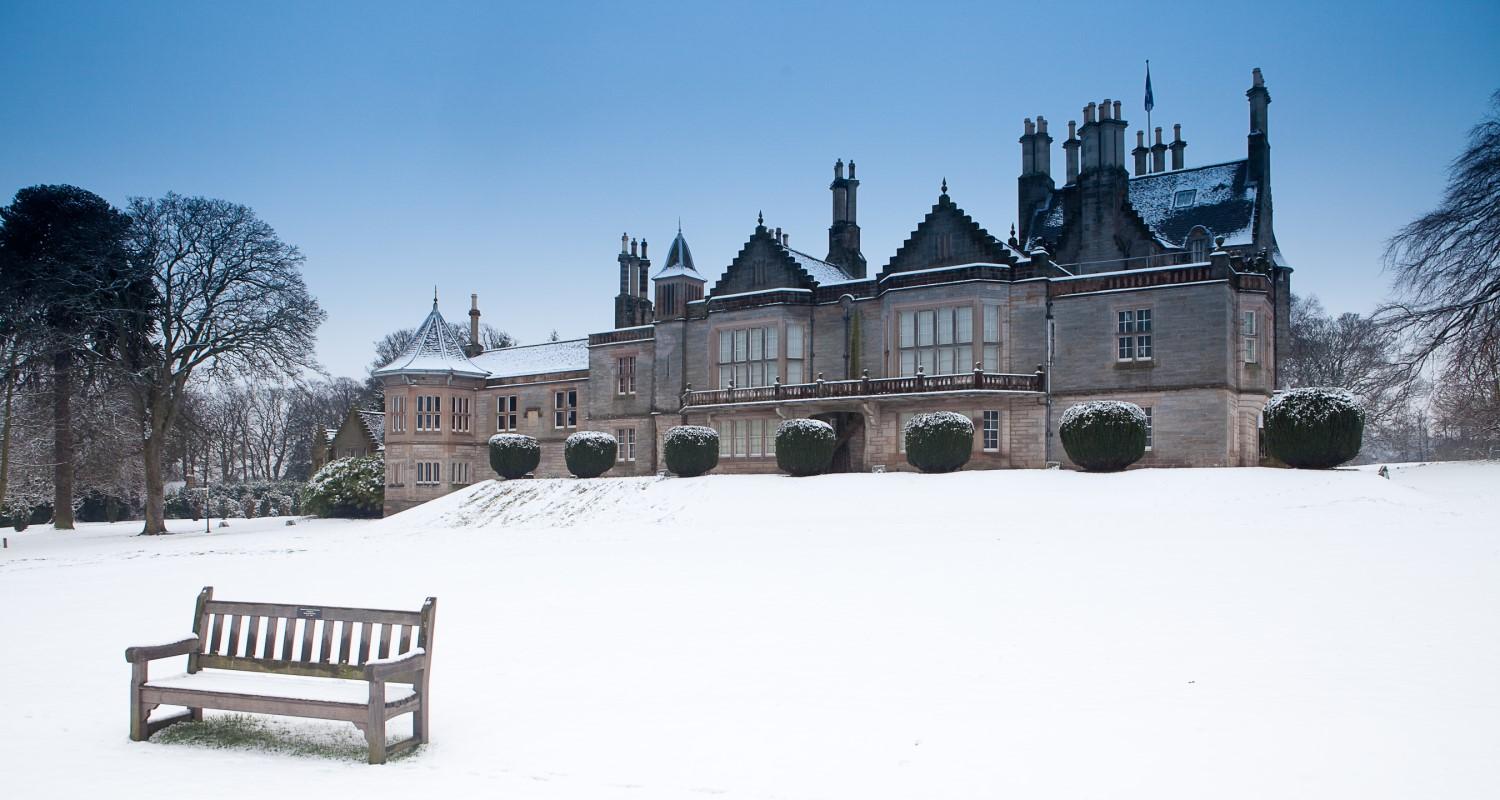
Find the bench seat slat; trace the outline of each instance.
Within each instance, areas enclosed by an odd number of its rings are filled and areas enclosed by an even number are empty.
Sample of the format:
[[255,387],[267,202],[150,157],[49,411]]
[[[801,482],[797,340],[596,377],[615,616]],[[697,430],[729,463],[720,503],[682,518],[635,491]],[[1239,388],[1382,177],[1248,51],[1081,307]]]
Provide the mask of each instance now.
[[215,614],[212,616],[211,631],[211,636],[206,644],[205,653],[218,653],[220,645],[223,626],[223,614]]
[[402,626],[398,649],[398,655],[403,655],[411,651],[412,625]]
[[372,642],[372,622],[366,621],[361,623],[361,633],[359,650],[358,655],[358,663],[363,664],[368,661]]
[[289,661],[293,660],[293,650],[296,621],[296,617],[284,617],[279,620],[283,630],[282,635],[282,645],[280,655],[281,659]]
[[390,647],[392,636],[392,626],[388,624],[381,625],[381,631],[379,639],[378,658],[385,659],[390,657]]
[[240,654],[241,629],[242,621],[241,615],[236,614],[231,617],[229,629],[229,637],[225,649],[225,655],[236,656]]
[[340,626],[341,630],[338,660],[338,664],[348,664],[351,652],[351,643],[353,624],[348,621],[340,621]]
[[279,632],[278,627],[281,618],[273,617],[266,617],[266,631],[261,652],[259,656],[262,659],[269,660],[274,657],[276,644]]
[[318,661],[325,664],[332,663],[332,652],[334,620],[322,620],[321,641]]
[[204,605],[210,613],[237,614],[299,618],[299,609],[314,608],[319,609],[324,620],[398,624],[420,624],[420,612],[379,609],[369,609],[329,606],[238,602],[222,601],[210,601]]
[[259,624],[261,618],[257,615],[249,615],[246,633],[246,643],[243,651],[245,656],[255,658],[259,649]]
[[313,645],[316,620],[312,619],[302,619],[302,635],[297,660],[303,662],[313,662]]

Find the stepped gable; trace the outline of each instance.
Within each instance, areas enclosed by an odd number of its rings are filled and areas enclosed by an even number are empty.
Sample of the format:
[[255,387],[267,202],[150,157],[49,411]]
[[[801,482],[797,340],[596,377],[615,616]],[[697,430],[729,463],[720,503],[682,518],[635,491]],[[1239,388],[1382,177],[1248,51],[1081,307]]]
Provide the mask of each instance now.
[[385,451],[385,412],[360,410],[356,413],[375,451]]
[[855,280],[838,266],[786,246],[762,222],[714,286],[710,297],[776,289],[794,289],[811,290],[818,286],[840,283]]
[[881,277],[894,273],[974,263],[1015,264],[1019,261],[1013,249],[992,235],[952,201],[947,193],[945,181],[943,192],[924,218],[899,248],[882,271]]
[[401,354],[388,364],[373,372],[373,376],[400,375],[442,375],[464,377],[485,378],[488,373],[470,361],[464,352],[463,344],[455,335],[438,310],[436,295],[434,297],[432,310]]

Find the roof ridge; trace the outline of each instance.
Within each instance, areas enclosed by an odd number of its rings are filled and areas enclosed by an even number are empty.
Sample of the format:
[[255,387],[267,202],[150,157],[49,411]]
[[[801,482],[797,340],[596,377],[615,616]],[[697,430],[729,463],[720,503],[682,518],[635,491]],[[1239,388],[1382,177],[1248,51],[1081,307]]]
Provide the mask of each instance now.
[[482,351],[482,354],[526,348],[577,342],[587,342],[589,337],[585,337],[566,339],[560,339],[553,341],[538,342],[527,344],[517,344],[506,347],[494,348]]

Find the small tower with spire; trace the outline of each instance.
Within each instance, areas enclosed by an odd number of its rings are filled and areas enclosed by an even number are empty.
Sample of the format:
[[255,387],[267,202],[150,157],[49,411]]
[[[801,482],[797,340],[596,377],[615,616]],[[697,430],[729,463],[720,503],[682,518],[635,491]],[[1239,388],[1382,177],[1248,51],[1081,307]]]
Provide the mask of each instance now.
[[657,319],[678,319],[686,317],[688,303],[704,298],[706,281],[695,267],[692,255],[681,229],[680,221],[678,230],[661,269],[653,278],[655,285],[655,311]]
[[638,241],[629,237],[628,233],[622,233],[621,248],[618,258],[620,270],[620,290],[615,303],[615,328],[626,328],[650,324],[653,320],[652,303],[648,296],[650,262],[647,253],[647,241],[643,238]]

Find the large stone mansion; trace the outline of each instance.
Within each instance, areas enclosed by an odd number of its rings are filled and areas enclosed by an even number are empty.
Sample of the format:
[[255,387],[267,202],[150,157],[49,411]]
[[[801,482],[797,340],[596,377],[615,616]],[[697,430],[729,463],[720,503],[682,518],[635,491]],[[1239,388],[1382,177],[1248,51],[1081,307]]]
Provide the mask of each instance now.
[[827,253],[819,258],[792,248],[782,231],[760,222],[711,288],[679,231],[654,275],[646,241],[621,237],[614,328],[582,339],[487,350],[478,346],[479,304],[471,303],[469,342],[455,340],[436,303],[405,353],[377,372],[385,387],[386,512],[391,514],[489,476],[486,440],[497,432],[525,432],[543,443],[539,476],[564,476],[563,440],[576,430],[606,430],[621,443],[614,475],[650,475],[662,470],[661,439],[674,424],[706,424],[721,432],[720,473],[775,472],[772,436],[783,419],[810,417],[829,421],[838,433],[837,471],[905,470],[901,426],[919,411],[954,410],[973,418],[976,434],[970,468],[1037,468],[1067,460],[1055,432],[1063,410],[1079,401],[1114,397],[1146,408],[1151,432],[1142,466],[1254,465],[1260,462],[1258,414],[1274,388],[1288,326],[1291,270],[1275,244],[1267,116],[1270,97],[1257,68],[1249,91],[1248,152],[1244,158],[1189,169],[1179,125],[1168,143],[1159,129],[1137,132],[1130,151],[1120,102],[1088,103],[1079,122],[1068,121],[1062,185],[1052,176],[1052,136],[1046,119],[1025,120],[1018,185],[1019,219],[1006,240],[991,234],[943,192],[897,251],[872,273],[860,246],[855,163],[835,163]]

